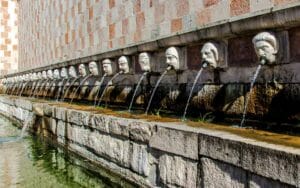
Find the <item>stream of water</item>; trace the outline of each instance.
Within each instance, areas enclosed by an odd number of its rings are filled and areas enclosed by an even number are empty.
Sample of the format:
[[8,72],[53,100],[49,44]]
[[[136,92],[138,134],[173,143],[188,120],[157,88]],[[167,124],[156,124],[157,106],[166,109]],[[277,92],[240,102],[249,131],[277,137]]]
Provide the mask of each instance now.
[[[252,90],[258,75],[261,69],[262,65],[260,64],[259,64],[251,81],[249,93],[250,96],[251,94],[251,92]],[[242,119],[240,125],[242,127],[244,125],[246,118],[247,109],[249,100],[249,96],[246,96],[244,108],[243,110],[243,114]]]
[[39,188],[41,187],[46,188],[54,187],[59,188],[95,187],[104,188],[113,187],[136,187],[136,185],[132,184],[120,177],[113,174],[107,170],[96,166],[90,163],[78,156],[71,153],[44,140],[43,141],[40,137],[30,136],[21,139],[20,134],[21,130],[16,127],[9,121],[0,115],[0,187],[6,187]]

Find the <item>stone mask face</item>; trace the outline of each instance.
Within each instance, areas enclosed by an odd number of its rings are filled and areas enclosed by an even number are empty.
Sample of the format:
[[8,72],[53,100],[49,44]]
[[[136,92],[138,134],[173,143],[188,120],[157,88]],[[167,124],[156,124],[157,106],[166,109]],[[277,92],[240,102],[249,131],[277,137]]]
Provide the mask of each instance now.
[[46,71],[42,71],[42,77],[43,79],[47,79],[47,72]]
[[37,74],[38,73],[33,73],[32,76],[32,81],[36,81],[38,79]]
[[98,76],[99,74],[98,68],[96,62],[90,62],[89,65],[89,69],[90,73],[94,76]]
[[61,78],[65,79],[68,78],[67,69],[63,67],[62,69],[61,67],[61,74],[60,72]]
[[261,65],[262,64],[271,64],[276,62],[276,57],[278,50],[278,43],[276,38],[274,34],[269,32],[260,32],[262,33],[258,33],[257,35],[253,37],[252,41],[254,45],[255,51],[259,59]]
[[260,61],[265,61],[269,63],[272,63],[276,61],[276,51],[274,47],[269,43],[265,41],[259,41],[255,43],[255,50],[258,57]]
[[123,72],[123,74],[129,73],[130,69],[129,68],[129,64],[128,60],[125,56],[121,56],[118,61],[119,69],[119,70]]
[[165,54],[166,60],[166,64],[169,64],[167,65],[173,68],[171,69],[178,70],[180,69],[179,54],[177,48],[173,47],[171,47],[167,49]]
[[52,79],[53,79],[53,71],[52,70],[48,70],[47,73],[47,78]]
[[214,44],[210,43],[205,43],[202,48],[201,50],[202,64],[203,67],[209,66],[215,68],[217,67],[218,58],[218,52],[217,48]]
[[37,74],[37,79],[42,79],[43,77],[42,78],[42,74],[43,73],[39,72]]
[[56,79],[60,79],[60,77],[59,70],[57,69],[55,69],[53,74],[53,78]]
[[105,75],[109,76],[113,74],[112,64],[111,60],[107,59],[106,59],[102,61],[102,66],[104,74],[107,74]]
[[142,71],[145,72],[149,72],[151,71],[150,62],[150,57],[148,53],[141,53],[139,56],[139,57],[138,61]]
[[69,72],[70,77],[75,78],[77,77],[77,74],[74,66],[70,66],[68,70]]
[[80,64],[78,68],[79,76],[83,77],[86,76],[87,73],[86,72],[85,65],[84,64]]

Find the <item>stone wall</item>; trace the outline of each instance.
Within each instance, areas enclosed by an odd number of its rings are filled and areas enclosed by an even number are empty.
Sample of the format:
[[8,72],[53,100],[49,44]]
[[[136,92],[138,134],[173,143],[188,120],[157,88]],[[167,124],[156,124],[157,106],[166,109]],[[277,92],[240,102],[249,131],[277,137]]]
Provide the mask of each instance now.
[[97,163],[102,165],[123,176],[143,186],[191,187],[300,187],[300,150],[298,149],[275,145],[244,138],[228,133],[199,128],[194,128],[178,123],[163,123],[121,118],[103,114],[98,114],[91,111],[83,111],[48,103],[30,100],[25,98],[11,97],[3,95],[0,98],[0,109],[2,114],[23,122],[31,119],[36,116],[35,120],[30,129],[39,134],[50,138],[56,141],[61,145]]
[[18,69],[18,25],[18,5],[17,0],[1,0],[0,5],[0,60],[0,74],[2,75],[16,72]]
[[126,47],[160,39],[195,30],[203,29],[212,26],[256,16],[293,6],[298,6],[299,2],[295,0],[230,0],[226,1],[216,0],[106,0],[102,1],[98,0],[67,0],[63,1],[41,0],[23,0],[18,2],[20,9],[19,23],[20,38],[19,36],[20,46],[19,50],[21,70],[26,70],[72,59],[76,59],[92,55],[99,54],[117,49],[121,49]]

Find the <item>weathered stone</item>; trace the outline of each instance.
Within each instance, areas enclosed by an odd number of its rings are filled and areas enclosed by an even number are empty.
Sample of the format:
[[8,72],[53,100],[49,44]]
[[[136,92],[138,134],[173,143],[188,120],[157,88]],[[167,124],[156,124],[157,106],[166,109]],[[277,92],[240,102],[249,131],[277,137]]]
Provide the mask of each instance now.
[[197,187],[197,162],[189,160],[186,159],[181,157],[175,156],[169,156],[165,154],[159,157],[159,176],[161,180],[162,183],[167,186],[191,187]]
[[99,114],[95,114],[91,116],[90,121],[90,126],[100,131],[107,133],[109,133],[109,120],[108,122],[107,117]]
[[198,138],[197,133],[191,132],[192,131],[178,130],[161,126],[157,126],[157,131],[153,133],[153,135],[150,139],[150,147],[175,154],[186,157],[186,158],[198,160]]
[[50,116],[48,117],[52,116],[53,108],[53,106],[49,105],[45,103],[44,102],[43,107],[44,115],[46,116]]
[[109,156],[111,157],[112,161],[114,161],[119,164],[123,166],[128,167],[130,166],[130,154],[131,156],[130,149],[129,145],[130,147],[129,141],[125,141],[117,139],[111,138],[110,136],[109,140],[110,138],[109,144],[109,148],[108,153],[109,151]]
[[15,102],[16,106],[17,106],[24,109],[31,111],[32,109],[32,102],[28,100],[20,99],[16,99]]
[[45,115],[44,114],[43,105],[42,103],[34,103],[33,106],[33,111],[36,115],[41,116]]
[[271,145],[272,148],[270,148],[266,145],[262,144],[259,146],[255,145],[243,144],[243,149],[241,154],[242,158],[242,168],[243,168],[252,172],[259,175],[286,183],[295,186],[300,186],[299,182],[300,176],[298,168],[300,161],[300,157],[299,152],[297,154],[288,153],[284,151],[280,151],[273,148],[277,148],[280,146]]
[[81,125],[89,126],[91,115],[91,113],[89,112],[74,110],[67,110],[67,118],[69,123],[73,123],[74,124],[82,126]]
[[9,97],[5,97],[5,100],[2,102],[11,106],[12,106],[16,104],[14,99]]
[[127,137],[129,137],[129,123],[130,121],[128,119],[122,118],[109,117],[109,123],[108,121],[109,127],[109,132],[113,134],[119,135]]
[[205,156],[210,157],[216,159],[223,160],[229,163],[239,166],[241,165],[241,151],[243,148],[243,144],[241,143],[236,142],[228,140],[224,141],[225,140],[220,137],[216,137],[209,135],[203,134],[199,134],[199,153],[201,156]]
[[82,122],[82,115],[81,111],[68,109],[67,112],[67,119],[69,123],[73,123],[77,125],[83,125]]
[[90,130],[82,126],[73,125],[69,123],[68,125],[67,123],[67,130],[66,135],[68,139],[80,145],[84,146],[88,146],[89,144],[89,140]]
[[54,135],[56,135],[57,131],[56,132],[57,124],[57,120],[55,118],[51,118],[51,122],[50,129],[49,131]]
[[194,106],[198,106],[199,108],[204,109],[207,111],[214,111],[215,109],[215,103],[214,105],[215,98],[218,93],[218,92],[222,86],[223,85],[204,85],[197,93],[192,99],[191,102]]
[[265,115],[269,112],[274,96],[275,96],[282,90],[283,86],[279,84],[278,84],[277,88],[275,85],[265,84],[267,85],[258,85],[253,87],[252,91],[247,93],[246,96],[248,99],[247,114],[253,114],[251,115],[261,116]]
[[131,169],[136,172],[140,174],[141,175],[145,176],[149,176],[150,167],[149,166],[149,159],[148,155],[149,155],[147,151],[147,146],[143,145],[139,145],[134,143],[132,145],[132,154],[130,162]]
[[256,174],[250,174],[248,177],[249,181],[248,179],[249,188],[265,188],[269,187],[276,188],[287,188],[292,187],[292,186],[278,182],[279,181],[275,181],[271,179],[270,179],[255,175]]
[[213,160],[206,158],[201,158],[201,169],[202,175],[201,173],[200,187],[246,187],[246,171],[240,168],[224,163]]
[[145,122],[137,121],[131,121],[129,125],[129,131],[130,139],[143,142],[148,142],[150,139],[152,135],[152,129],[153,125],[149,123]]
[[227,133],[218,132],[212,133],[206,132],[207,135],[199,134],[199,153],[201,156],[205,156],[225,162],[242,168],[256,174],[269,178],[293,185],[295,186],[299,184],[299,175],[297,166],[300,160],[299,151],[294,149],[293,153],[287,148],[281,147],[282,151],[273,148],[279,148],[280,146],[273,145],[255,141]]
[[62,139],[64,140],[66,135],[65,132],[66,134],[66,123],[64,121],[60,120],[58,120],[57,123],[57,136]]
[[55,107],[54,109],[55,115],[54,113],[55,117],[56,118],[60,120],[66,121],[67,119],[67,109],[62,107]]

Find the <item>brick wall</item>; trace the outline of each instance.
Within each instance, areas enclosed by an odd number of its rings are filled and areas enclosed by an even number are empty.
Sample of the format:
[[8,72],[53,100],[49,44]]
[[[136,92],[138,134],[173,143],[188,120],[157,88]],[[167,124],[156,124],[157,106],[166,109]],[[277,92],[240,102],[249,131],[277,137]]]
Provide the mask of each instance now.
[[298,0],[66,0],[62,1],[56,0],[20,0],[20,23],[19,27],[20,35],[20,49],[19,54],[21,70],[25,70],[68,60],[100,53],[128,46],[169,36],[207,26],[217,22],[224,21],[230,19],[238,19],[248,16],[256,15],[261,13],[265,10],[273,7],[278,8],[297,1]]
[[18,33],[17,22],[17,15],[18,11],[17,0],[1,0],[0,3],[0,22],[1,20],[0,27],[0,75],[16,72],[18,68],[18,42],[17,38]]

